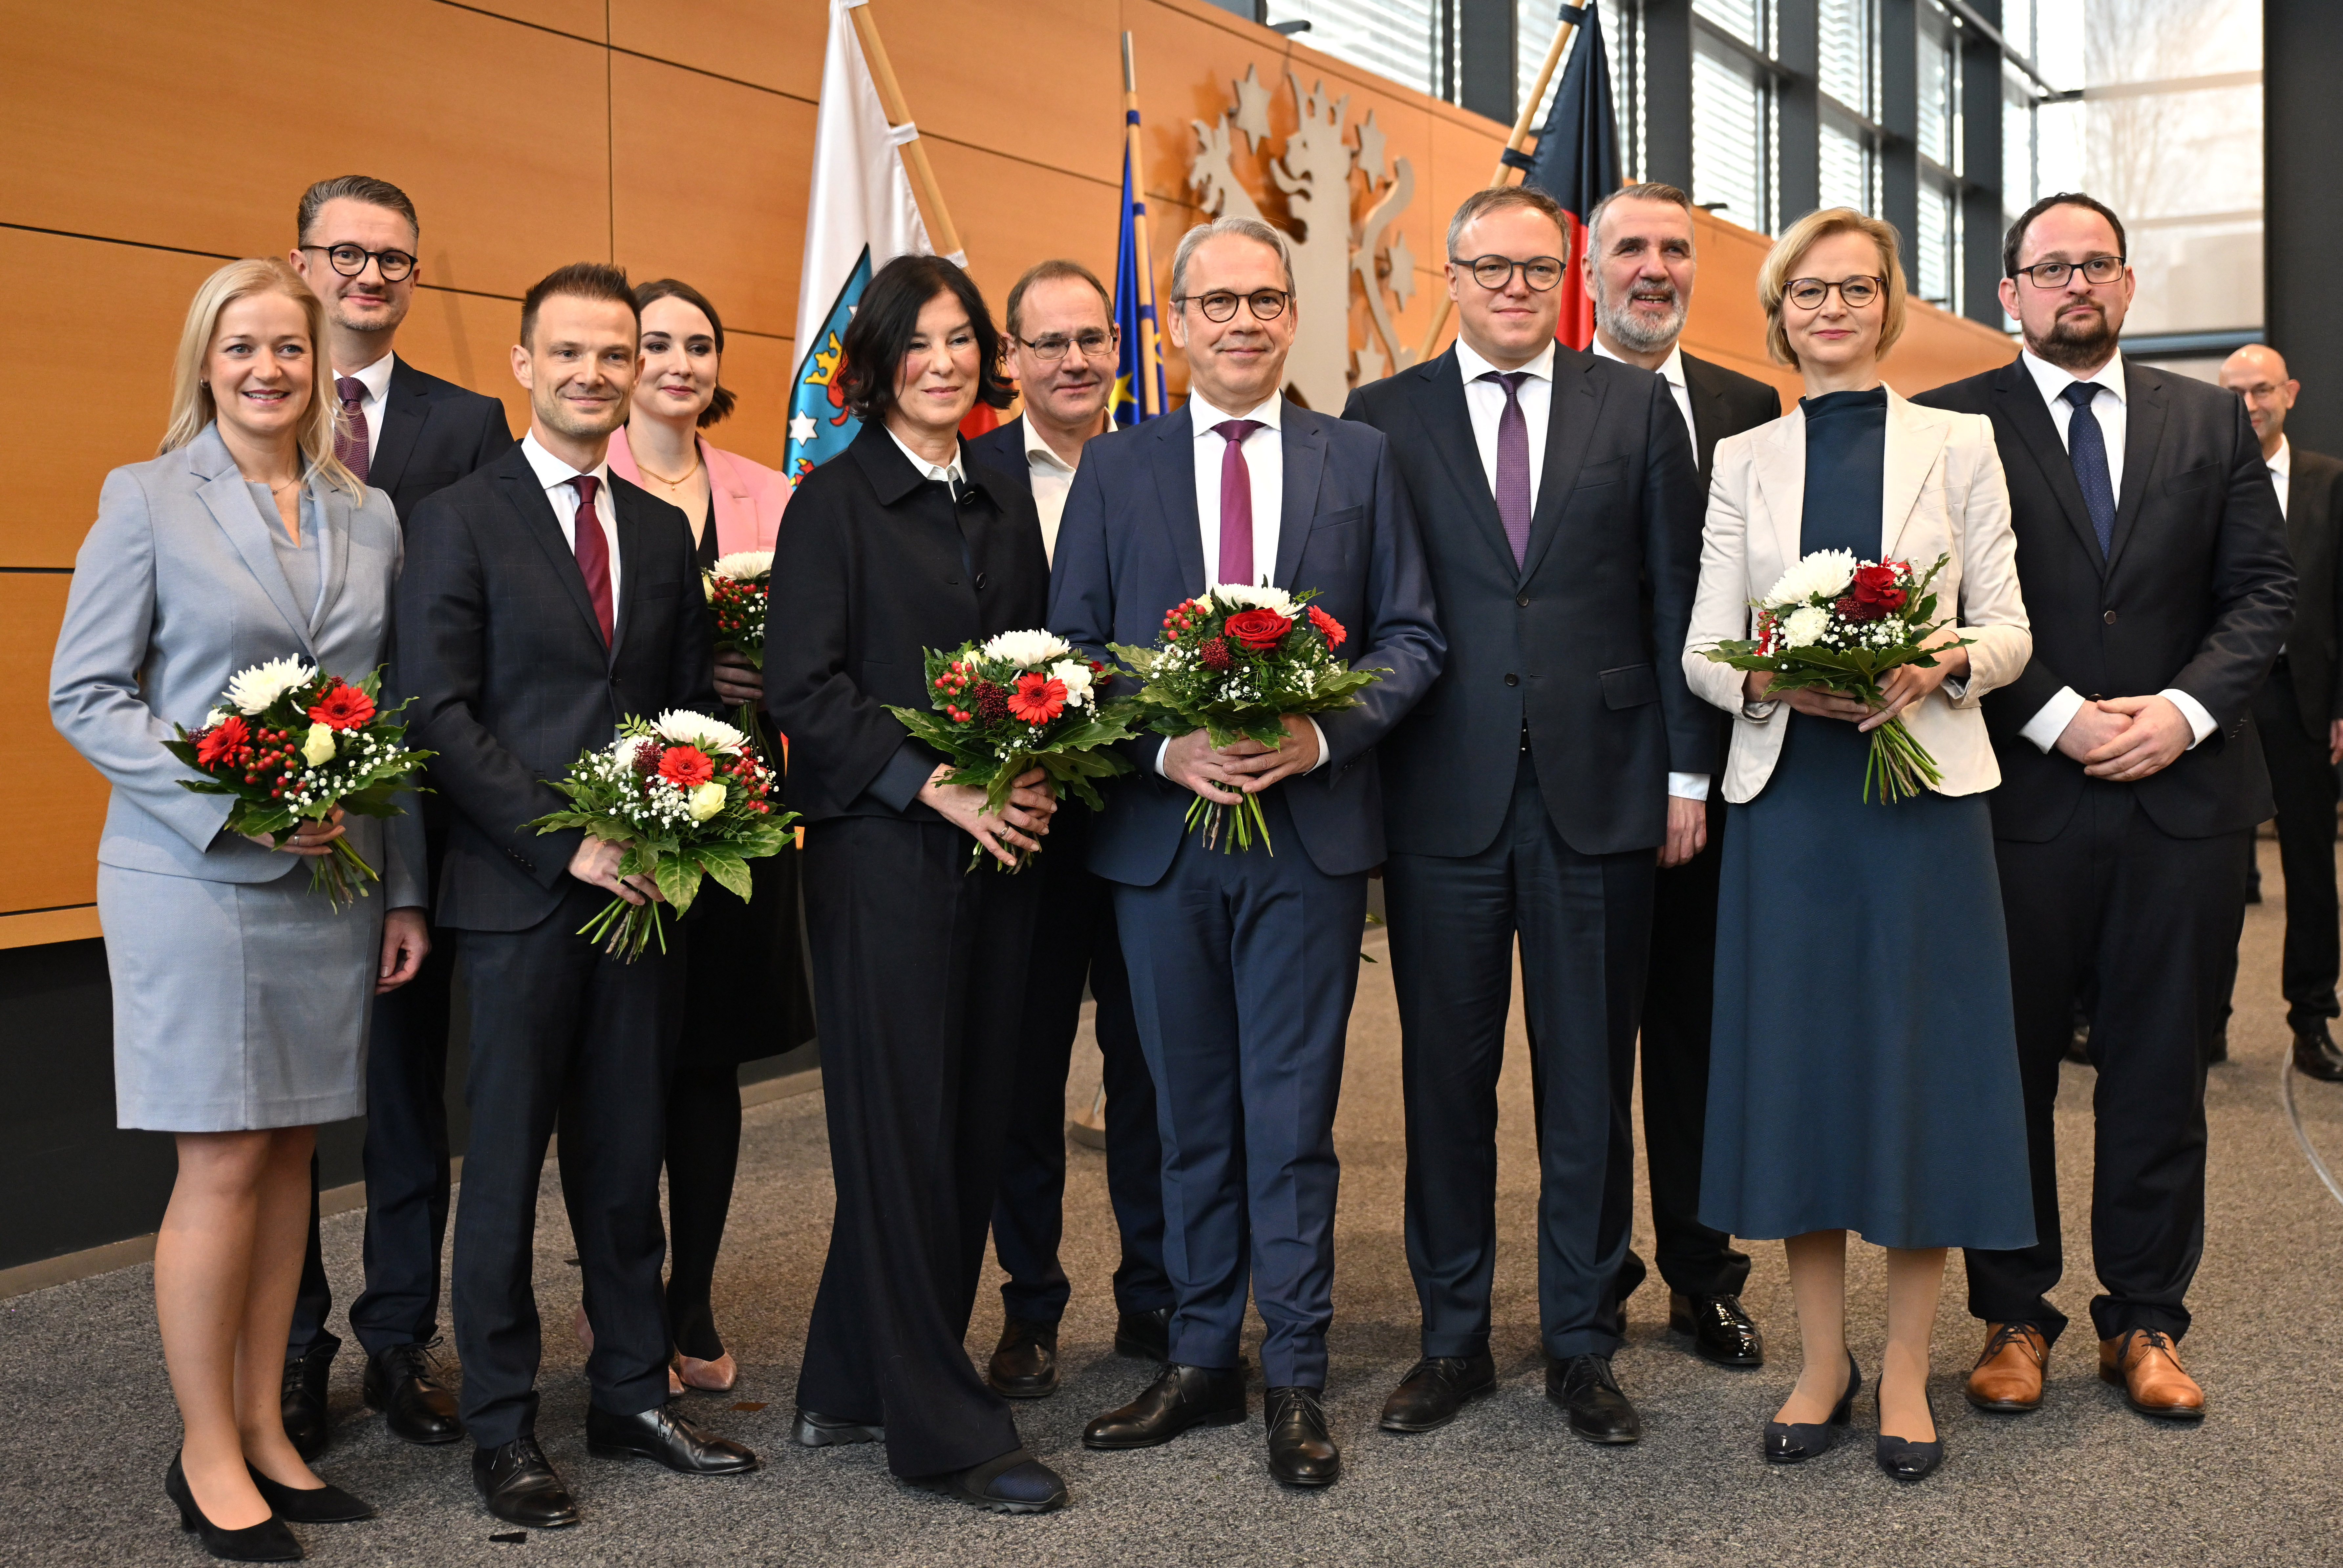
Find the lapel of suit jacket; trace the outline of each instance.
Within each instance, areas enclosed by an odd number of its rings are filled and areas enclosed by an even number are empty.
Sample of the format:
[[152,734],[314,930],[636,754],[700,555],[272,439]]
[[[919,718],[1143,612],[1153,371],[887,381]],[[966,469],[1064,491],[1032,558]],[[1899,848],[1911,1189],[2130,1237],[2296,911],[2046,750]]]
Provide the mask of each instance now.
[[1948,438],[1948,426],[1931,412],[1908,402],[1890,388],[1885,438],[1882,529],[1882,559],[1900,557],[1899,543],[1915,510],[1923,487]]
[[2119,498],[2107,568],[2110,578],[2120,562],[2147,493],[2156,477],[2155,469],[2167,410],[2164,389],[2155,372],[2127,359],[2124,368],[2127,400],[2124,489]]
[[199,496],[312,663],[316,657],[307,613],[296,603],[263,519],[241,474],[216,428],[208,426],[191,447],[190,469],[199,479]]
[[1290,590],[1311,586],[1292,583],[1315,513],[1327,437],[1315,422],[1315,416],[1289,401],[1284,406],[1280,434],[1282,460],[1279,545],[1271,581]]
[[2092,565],[2104,577],[2108,567],[2098,546],[2069,456],[2039,388],[2020,358],[2004,367],[1992,389],[2007,426],[2017,432],[2021,443],[2044,477]]
[[[1800,403],[1785,417],[1761,429],[1754,443],[1753,467],[1759,498],[1765,508],[1779,562],[1782,568],[1801,558],[1805,480],[1805,409]],[[1762,596],[1773,584],[1752,574],[1752,588]],[[1745,519],[1745,527],[1752,526],[1752,519]]]
[[1530,538],[1518,578],[1524,582],[1535,573],[1558,530],[1559,518],[1583,464],[1592,431],[1601,417],[1605,395],[1597,383],[1594,356],[1556,345],[1544,465],[1533,512]]
[[1159,515],[1182,570],[1185,596],[1202,595],[1211,584],[1202,553],[1200,504],[1196,492],[1193,421],[1191,410],[1185,406],[1168,417],[1150,422],[1155,440],[1151,464],[1159,493]]
[[550,499],[529,464],[523,447],[518,445],[498,461],[499,468],[497,477],[509,503],[520,516],[525,532],[542,551],[551,569],[585,623],[587,632],[598,645],[602,640],[600,628],[571,543],[565,536]]
[[383,425],[368,467],[367,485],[388,493],[402,477],[428,414],[428,398],[423,387],[416,383],[405,363],[396,359],[381,415]]
[[320,638],[347,578],[357,508],[348,495],[337,487],[313,479],[312,487],[323,521],[318,542],[326,580],[318,600],[313,634]]
[[[1510,571],[1518,571],[1479,453],[1457,357],[1453,345],[1447,352],[1413,372],[1422,385],[1408,404],[1428,436],[1427,445],[1436,454],[1449,477],[1453,492],[1462,498],[1471,524]],[[1449,519],[1428,511],[1419,517],[1419,526],[1427,529],[1443,526]]]
[[1697,474],[1704,495],[1711,475],[1715,447],[1728,432],[1729,417],[1724,407],[1724,392],[1721,385],[1710,375],[1707,364],[1688,355],[1680,355],[1693,416],[1693,432]]
[[646,525],[639,513],[641,497],[632,487],[614,480],[609,487],[617,526],[618,570],[614,580],[625,589],[615,608],[614,631],[608,651],[613,664],[630,633],[635,618],[634,608],[642,602],[640,589],[646,554]]

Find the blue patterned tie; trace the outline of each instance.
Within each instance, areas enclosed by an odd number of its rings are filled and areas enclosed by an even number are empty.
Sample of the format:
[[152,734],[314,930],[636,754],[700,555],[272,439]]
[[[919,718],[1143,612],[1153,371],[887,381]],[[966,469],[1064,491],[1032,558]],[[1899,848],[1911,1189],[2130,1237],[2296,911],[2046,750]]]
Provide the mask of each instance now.
[[2097,383],[2078,381],[2069,385],[2061,395],[2074,407],[2067,435],[2070,458],[2104,559],[2110,555],[2117,508],[2104,433],[2092,410],[2092,401],[2101,388]]

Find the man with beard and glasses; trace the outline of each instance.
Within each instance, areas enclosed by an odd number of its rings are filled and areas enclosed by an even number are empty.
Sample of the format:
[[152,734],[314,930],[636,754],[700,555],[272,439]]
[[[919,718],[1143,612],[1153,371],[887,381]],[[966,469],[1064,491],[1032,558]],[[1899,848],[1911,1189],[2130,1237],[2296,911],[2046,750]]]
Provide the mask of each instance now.
[[1990,796],[2008,941],[2038,1241],[2025,1250],[1966,1251],[1971,1308],[1988,1332],[1966,1393],[1979,1410],[2017,1412],[2038,1408],[2048,1352],[2067,1320],[2047,1299],[2063,1270],[2053,1111],[2077,997],[2093,1020],[2089,1051],[2097,1066],[2092,1247],[2102,1292],[2091,1302],[2101,1372],[2144,1415],[2200,1419],[2205,1397],[2176,1355],[2191,1319],[2184,1299],[2203,1250],[2206,1127],[2202,1056],[2245,896],[2247,836],[2274,811],[2270,779],[2249,709],[2288,629],[2296,587],[2282,517],[2260,445],[2239,398],[2217,387],[2126,360],[2117,340],[2136,285],[2120,218],[2092,196],[2066,192],[2039,201],[2007,230],[2000,297],[2025,339],[2014,363],[1923,395],[1922,404],[1990,416],[2007,474],[2020,583],[2035,639],[2026,671],[1983,700],[2004,782]]
[[[1754,1368],[1763,1362],[1763,1338],[1739,1301],[1751,1264],[1728,1236],[1699,1221],[1722,835],[1727,817],[1720,791],[1711,790],[1705,802],[1706,850],[1657,873],[1640,1037],[1643,1102],[1657,1268],[1668,1288],[1670,1329],[1689,1335],[1696,1352],[1720,1366]],[[1690,433],[1703,496],[1718,441],[1780,417],[1780,394],[1773,385],[1686,354],[1679,347],[1697,270],[1692,201],[1674,185],[1646,183],[1624,186],[1603,198],[1591,212],[1583,281],[1595,308],[1593,355],[1654,372],[1664,382]],[[1646,1267],[1631,1248],[1622,1266],[1617,1295],[1623,1303],[1645,1278]],[[1713,714],[1721,758],[1732,719]]]

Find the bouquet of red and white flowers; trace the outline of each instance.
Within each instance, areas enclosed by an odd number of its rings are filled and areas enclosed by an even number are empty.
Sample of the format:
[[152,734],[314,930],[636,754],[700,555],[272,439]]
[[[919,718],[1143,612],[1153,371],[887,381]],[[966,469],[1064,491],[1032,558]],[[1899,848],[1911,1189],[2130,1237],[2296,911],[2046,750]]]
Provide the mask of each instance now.
[[[716,650],[737,652],[761,671],[773,551],[769,550],[739,551],[719,557],[702,580],[712,622]],[[735,711],[733,724],[743,732],[762,760],[770,764],[759,728],[757,703],[742,703]]]
[[[1880,678],[1905,664],[1934,668],[1936,652],[1967,645],[1973,639],[1931,640],[1947,622],[1934,619],[1938,600],[1929,586],[1949,558],[1944,555],[1916,578],[1907,560],[1859,561],[1846,549],[1812,552],[1788,568],[1764,598],[1753,601],[1755,639],[1723,641],[1703,652],[1708,658],[1740,669],[1772,673],[1768,697],[1813,687],[1849,696],[1876,709],[1885,703]],[[1913,797],[1942,781],[1939,767],[1898,716],[1872,729],[1862,798],[1868,801],[1875,781],[1884,804]]]
[[[564,779],[549,781],[573,806],[527,823],[544,833],[577,827],[594,838],[628,846],[615,871],[618,877],[648,875],[679,916],[689,909],[706,875],[747,901],[753,892],[747,861],[773,855],[785,844],[795,813],[777,809],[768,798],[773,775],[739,729],[691,710],[669,710],[653,722],[629,718],[613,745],[584,753]],[[640,956],[653,939],[667,951],[658,900],[637,904],[617,897],[579,931],[629,963]]]
[[[326,674],[297,658],[279,658],[243,670],[231,678],[222,701],[194,732],[175,725],[177,737],[164,747],[206,777],[180,782],[192,792],[235,797],[225,829],[240,835],[287,833],[303,819],[324,820],[336,809],[385,819],[402,813],[393,799],[405,779],[434,754],[404,748],[405,727],[394,720],[405,703],[387,710],[378,708],[379,668],[355,683]],[[379,877],[344,837],[334,839],[329,854],[310,857],[312,884],[337,910],[367,894],[362,883]]]
[[[1159,641],[1151,649],[1116,644],[1110,649],[1139,677],[1138,720],[1159,733],[1174,738],[1204,729],[1216,748],[1246,737],[1272,748],[1286,739],[1283,716],[1315,714],[1355,706],[1359,691],[1390,672],[1350,668],[1334,654],[1349,636],[1338,620],[1310,602],[1316,590],[1290,595],[1274,588],[1222,583],[1167,610]],[[1202,828],[1208,847],[1228,833],[1223,849],[1249,849],[1255,829],[1273,855],[1258,795],[1249,793],[1239,808],[1196,799],[1188,810],[1189,826]]]
[[[1001,810],[1016,779],[1038,766],[1060,799],[1070,791],[1093,810],[1104,805],[1092,780],[1129,770],[1129,764],[1106,748],[1132,735],[1127,715],[1117,706],[1100,706],[1097,684],[1104,667],[1081,658],[1069,643],[1042,630],[1012,630],[947,651],[926,650],[924,663],[932,709],[888,709],[914,738],[943,753],[952,767],[943,781],[984,789],[989,811]],[[970,867],[988,857],[980,845],[972,854]],[[1023,854],[1010,869],[1022,869]]]

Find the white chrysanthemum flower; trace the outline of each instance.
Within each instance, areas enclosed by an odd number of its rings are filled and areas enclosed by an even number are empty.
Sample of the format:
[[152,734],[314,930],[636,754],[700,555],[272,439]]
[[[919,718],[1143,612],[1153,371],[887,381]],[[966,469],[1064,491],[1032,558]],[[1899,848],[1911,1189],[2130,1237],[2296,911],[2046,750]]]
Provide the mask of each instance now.
[[246,715],[260,715],[285,694],[315,679],[317,669],[295,657],[272,660],[239,672],[228,682],[226,698]]
[[1225,606],[1268,608],[1291,619],[1299,614],[1298,607],[1288,593],[1273,587],[1236,584],[1216,584],[1209,591],[1211,597]]
[[719,752],[737,755],[742,750],[746,739],[742,732],[728,723],[691,710],[676,709],[662,713],[651,727],[659,737],[670,744],[693,746],[710,755]]
[[1785,646],[1795,648],[1813,647],[1819,642],[1830,627],[1830,611],[1820,607],[1806,605],[1791,611],[1782,619],[1782,630]]
[[1819,550],[1806,556],[1785,569],[1765,596],[1764,602],[1770,606],[1803,605],[1816,598],[1836,598],[1848,588],[1857,563],[1852,550]]
[[230,716],[228,709],[215,707],[208,710],[199,728],[205,730],[216,729]]
[[1094,681],[1094,675],[1087,661],[1069,659],[1051,665],[1048,673],[1064,684],[1069,706],[1081,707],[1088,702]]
[[1001,632],[985,642],[979,650],[980,658],[1009,663],[1021,669],[1039,669],[1056,660],[1064,658],[1072,650],[1065,641],[1045,631],[1029,629]]
[[719,556],[713,564],[712,575],[718,578],[739,580],[753,580],[769,576],[774,552],[770,550],[752,550],[735,552]]

